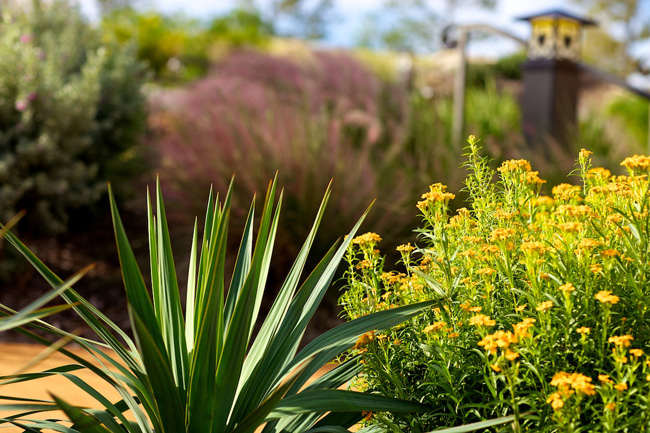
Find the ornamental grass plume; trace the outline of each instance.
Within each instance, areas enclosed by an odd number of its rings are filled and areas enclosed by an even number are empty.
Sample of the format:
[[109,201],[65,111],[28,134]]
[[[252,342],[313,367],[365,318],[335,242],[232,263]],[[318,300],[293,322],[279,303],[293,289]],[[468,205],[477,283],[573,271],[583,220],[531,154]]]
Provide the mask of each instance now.
[[[409,432],[434,431],[454,426],[461,431],[485,430],[509,423],[508,431],[646,431],[650,409],[650,358],[644,349],[650,345],[650,272],[646,263],[650,254],[650,184],[647,174],[650,158],[637,156],[624,160],[627,176],[591,166],[591,152],[583,149],[577,157],[575,173],[581,185],[562,183],[551,188],[552,196],[545,196],[537,182],[523,182],[524,175],[537,176],[528,160],[505,161],[497,171],[491,170],[475,138],[470,136],[468,149],[467,206],[457,212],[418,203],[423,216],[418,239],[403,270],[390,270],[377,252],[372,267],[361,274],[353,266],[365,256],[354,244],[348,251],[347,291],[340,297],[347,319],[353,321],[386,305],[359,302],[371,288],[371,299],[382,299],[383,293],[390,293],[383,303],[399,306],[426,299],[435,301],[436,306],[421,317],[387,332],[390,338],[402,340],[402,345],[388,347],[373,344],[361,358],[368,389],[395,396],[408,393],[438,408],[437,412],[417,416],[375,413],[369,424],[397,427]],[[435,183],[431,190],[449,194],[444,186]],[[402,278],[378,278],[399,273]]]

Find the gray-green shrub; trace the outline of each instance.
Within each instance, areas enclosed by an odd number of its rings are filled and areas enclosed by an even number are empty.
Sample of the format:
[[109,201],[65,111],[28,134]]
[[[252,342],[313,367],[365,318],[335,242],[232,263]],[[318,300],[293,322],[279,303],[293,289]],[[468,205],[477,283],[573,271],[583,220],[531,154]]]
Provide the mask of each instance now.
[[101,45],[98,33],[83,20],[78,9],[67,0],[56,0],[46,3],[34,2],[30,4],[17,3],[4,8],[0,29],[0,118],[0,219],[5,221],[21,209],[26,210],[30,233],[56,234],[65,230],[72,210],[95,205],[105,189],[106,180],[112,180],[119,188],[125,174],[132,172],[137,158],[136,143],[145,123],[145,100],[140,90],[145,76],[144,70],[127,48],[119,48]]

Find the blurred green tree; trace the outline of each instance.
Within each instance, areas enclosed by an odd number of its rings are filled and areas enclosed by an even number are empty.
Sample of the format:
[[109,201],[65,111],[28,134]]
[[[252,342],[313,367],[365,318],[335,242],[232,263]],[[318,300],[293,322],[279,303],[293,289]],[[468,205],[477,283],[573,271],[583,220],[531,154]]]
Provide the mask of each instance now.
[[616,73],[625,74],[632,72],[638,64],[638,58],[634,54],[635,45],[641,41],[650,38],[650,3],[646,0],[571,0],[575,3],[584,6],[600,24],[600,28],[606,30],[607,34],[597,28],[589,31],[588,36],[592,43],[588,44],[588,49],[593,50],[594,54],[591,58],[597,65]]
[[328,26],[334,17],[334,5],[332,0],[268,0],[264,1],[254,0],[236,0],[235,9],[259,15],[265,22],[270,24],[274,30],[282,35],[304,39],[320,39],[326,36]]
[[[380,10],[371,13],[366,16],[358,42],[360,46],[368,48],[385,48],[397,51],[419,52],[437,50],[440,46],[440,33],[443,27],[455,23],[457,11],[463,7],[478,7],[492,10],[497,5],[497,0],[444,0],[444,8],[440,7],[441,2],[432,0],[386,0]],[[381,17],[391,17],[386,19]]]
[[117,10],[125,9],[134,7],[139,1],[137,0],[96,0],[96,3],[102,16],[105,16],[110,14]]

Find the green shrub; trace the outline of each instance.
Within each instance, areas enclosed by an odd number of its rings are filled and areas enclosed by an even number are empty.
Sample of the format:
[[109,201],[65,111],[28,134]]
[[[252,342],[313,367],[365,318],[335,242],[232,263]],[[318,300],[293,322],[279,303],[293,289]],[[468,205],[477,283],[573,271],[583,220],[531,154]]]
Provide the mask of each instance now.
[[168,82],[187,81],[204,76],[217,56],[230,49],[251,46],[256,47],[263,46],[269,39],[273,32],[272,26],[265,22],[257,13],[236,9],[223,16],[219,16],[208,22],[203,22],[180,15],[167,16],[154,11],[140,12],[130,8],[117,10],[103,18],[101,25],[104,41],[122,45],[135,44],[138,58],[147,64],[153,70],[156,80]]
[[[329,196],[327,191],[314,223],[266,318],[255,331],[267,282],[283,196],[276,202],[276,182],[268,187],[256,236],[254,232],[255,200],[245,221],[237,260],[228,284],[225,265],[229,222],[231,217],[232,183],[223,201],[209,196],[202,239],[195,223],[190,257],[184,313],[161,191],[157,187],[155,204],[147,198],[151,291],[147,289],[111,194],[111,209],[134,340],[71,287],[84,271],[64,283],[0,223],[0,232],[27,260],[95,332],[100,340],[81,338],[41,321],[29,323],[41,313],[28,310],[18,313],[0,304],[0,328],[20,325],[19,332],[45,345],[53,344],[32,331],[36,330],[76,342],[98,362],[91,362],[63,348],[57,348],[73,362],[48,371],[0,377],[2,383],[23,382],[50,376],[62,376],[93,397],[101,409],[76,408],[54,395],[50,401],[3,396],[0,411],[11,413],[0,419],[0,427],[14,425],[31,432],[46,429],[87,433],[216,432],[252,433],[265,424],[263,431],[307,432],[314,426],[322,431],[344,431],[362,419],[362,411],[389,410],[395,412],[428,410],[424,404],[338,389],[359,370],[355,362],[342,363],[307,385],[316,371],[353,346],[358,336],[372,329],[388,329],[432,306],[431,301],[369,316],[353,323],[348,323],[324,333],[299,351],[299,346],[307,324],[331,282],[338,265],[362,221],[358,222],[345,240],[334,245],[304,281],[301,277]],[[75,374],[84,367],[115,388],[123,399],[111,403]],[[30,415],[59,409],[72,420],[30,420]],[[132,420],[124,416],[125,411],[131,410]]]
[[494,71],[500,76],[504,78],[516,80],[521,80],[523,73],[522,66],[527,58],[527,52],[521,51],[510,55],[499,58],[497,62],[494,65]]
[[637,149],[647,149],[650,117],[650,105],[648,100],[637,96],[626,95],[616,98],[610,105],[607,110],[607,114],[615,117],[624,125],[622,129],[632,136],[637,145]]
[[544,182],[525,160],[507,160],[494,172],[472,136],[469,140],[466,187],[469,197],[468,207],[452,213],[447,205],[454,196],[441,183],[431,185],[418,204],[422,219],[418,246],[399,246],[405,268],[391,272],[377,250],[378,234],[366,234],[355,239],[348,253],[348,289],[340,300],[351,323],[367,314],[430,299],[437,305],[425,314],[388,332],[370,333],[360,340],[352,353],[362,355],[363,368],[354,386],[391,396],[409,396],[436,408],[423,415],[376,414],[371,422],[397,426],[408,431],[426,431],[494,419],[510,422],[514,431],[564,432],[583,431],[645,431],[649,423],[650,368],[650,322],[650,216],[650,157],[636,156],[623,160],[629,176],[613,176],[607,169],[591,167],[590,151],[581,150],[576,169],[581,185],[559,184],[552,189],[552,197],[539,193]]
[[26,209],[30,233],[59,233],[65,230],[72,211],[96,204],[105,189],[106,180],[113,180],[118,188],[122,185],[124,168],[137,162],[136,143],[145,123],[144,98],[139,90],[145,73],[127,50],[100,45],[96,34],[82,19],[77,9],[64,0],[45,3],[36,2],[30,7],[5,9],[0,29],[0,56],[3,60],[0,66],[0,219],[6,221],[19,210]]

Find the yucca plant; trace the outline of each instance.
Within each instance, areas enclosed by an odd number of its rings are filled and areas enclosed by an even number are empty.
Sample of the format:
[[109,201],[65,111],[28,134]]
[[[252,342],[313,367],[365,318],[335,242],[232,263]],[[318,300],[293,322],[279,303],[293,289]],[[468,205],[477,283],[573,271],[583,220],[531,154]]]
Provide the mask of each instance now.
[[[299,345],[306,326],[331,282],[336,269],[363,217],[339,245],[334,245],[298,289],[303,269],[329,196],[328,188],[312,228],[257,335],[253,338],[269,269],[283,194],[274,207],[277,186],[274,182],[269,185],[255,241],[254,228],[255,199],[248,215],[228,290],[225,281],[226,237],[229,222],[232,184],[222,204],[210,192],[202,240],[195,222],[189,269],[186,306],[183,312],[160,187],[157,185],[155,209],[148,195],[151,277],[151,297],[126,235],[112,193],[110,199],[117,245],[135,339],[130,337],[46,267],[30,250],[8,231],[3,234],[54,288],[66,287],[60,294],[99,337],[101,341],[78,337],[39,320],[20,327],[20,332],[44,344],[52,344],[35,333],[33,328],[71,339],[92,355],[96,362],[91,362],[64,348],[58,349],[72,360],[71,364],[38,373],[24,373],[0,379],[4,383],[34,380],[45,376],[62,375],[96,399],[102,409],[76,408],[54,395],[51,401],[2,397],[1,411],[16,412],[0,420],[0,425],[12,424],[26,431],[40,431],[45,428],[63,432],[155,432],[240,433],[253,432],[264,423],[263,432],[344,431],[362,418],[362,411],[424,411],[427,406],[414,402],[337,389],[358,372],[357,362],[344,362],[305,387],[306,382],[321,367],[352,347],[360,336],[369,331],[387,329],[416,315],[432,303],[427,302],[380,312],[340,326],[323,334],[299,351]],[[91,370],[115,388],[122,398],[112,403],[74,374],[83,367]],[[71,420],[31,420],[29,414],[61,409]],[[11,309],[1,306],[5,316],[13,313]]]

